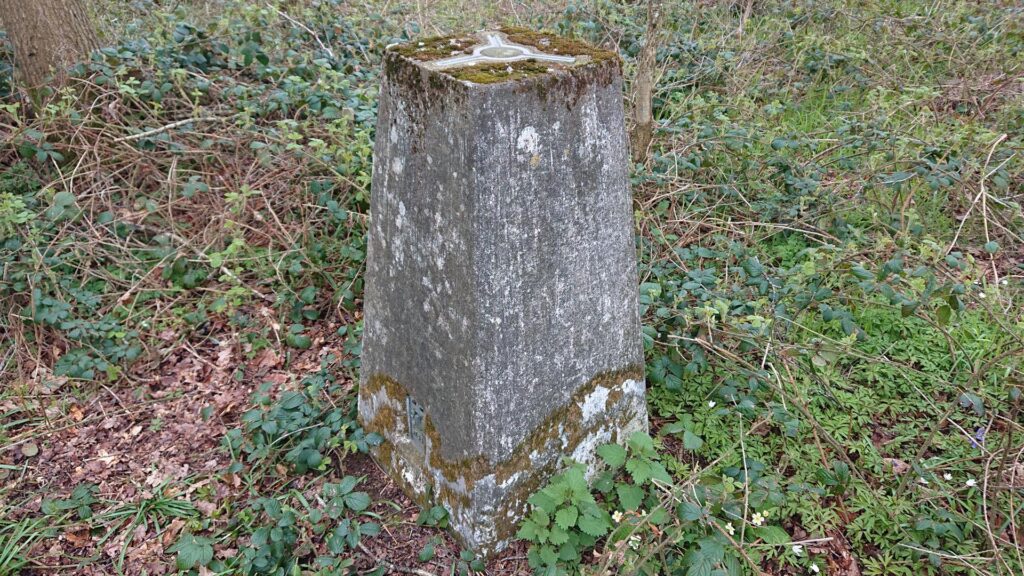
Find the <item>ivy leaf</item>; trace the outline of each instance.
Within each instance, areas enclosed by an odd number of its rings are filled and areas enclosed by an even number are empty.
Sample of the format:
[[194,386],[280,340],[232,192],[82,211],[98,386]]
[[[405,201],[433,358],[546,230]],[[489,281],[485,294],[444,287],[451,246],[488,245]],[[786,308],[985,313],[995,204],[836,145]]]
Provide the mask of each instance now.
[[187,570],[197,566],[206,566],[213,560],[213,541],[214,540],[189,533],[185,533],[180,537],[176,543],[167,549],[167,552],[173,552],[177,554],[176,565],[181,570]]
[[639,508],[643,501],[644,493],[642,489],[634,485],[626,484],[619,484],[617,487],[617,493],[623,509],[628,510],[635,510]]
[[624,464],[626,456],[626,451],[622,446],[615,444],[606,444],[597,448],[596,452],[611,468],[618,468]]

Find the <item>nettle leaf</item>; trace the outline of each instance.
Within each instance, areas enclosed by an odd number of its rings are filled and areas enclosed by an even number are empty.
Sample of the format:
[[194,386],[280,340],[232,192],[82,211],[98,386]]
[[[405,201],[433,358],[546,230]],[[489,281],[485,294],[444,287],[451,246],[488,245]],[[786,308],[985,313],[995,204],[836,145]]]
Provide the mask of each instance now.
[[561,509],[556,513],[555,520],[556,525],[563,530],[567,530],[575,525],[578,515],[578,509],[574,506]]
[[548,538],[549,542],[554,545],[559,546],[568,542],[569,540],[569,534],[565,531],[561,529],[556,526],[551,529]]
[[517,538],[529,541],[537,541],[538,531],[538,527],[535,523],[528,519],[522,523],[518,532],[517,533]]
[[539,551],[539,557],[546,565],[551,566],[556,566],[558,558],[556,551],[550,546],[542,546]]
[[615,488],[620,502],[624,510],[636,510],[641,506],[644,496],[644,491],[640,488],[634,485],[626,484],[620,484]]
[[567,542],[560,547],[559,552],[559,559],[567,562],[578,561],[580,558],[579,553],[575,545],[571,542]]
[[181,570],[187,570],[199,566],[206,566],[213,560],[213,539],[197,536],[191,533],[185,533],[180,537],[176,543],[167,549],[167,552],[177,553],[176,565]]
[[605,535],[610,527],[610,526],[608,521],[600,516],[592,515],[584,515],[578,519],[578,526],[583,532],[591,536],[597,537]]
[[564,476],[567,485],[577,500],[582,499],[589,495],[589,489],[582,469],[577,466],[566,471]]
[[545,511],[541,509],[535,509],[531,514],[530,519],[539,527],[547,527],[550,523],[550,518],[549,514]]
[[622,446],[615,444],[607,444],[597,448],[596,452],[611,468],[618,468],[624,464],[626,457],[626,450]]
[[635,452],[643,453],[648,452],[652,452],[655,450],[653,440],[647,433],[641,431],[637,431],[630,436],[627,442],[630,448]]
[[651,478],[653,471],[650,464],[646,459],[634,458],[627,461],[625,466],[627,470],[636,484],[642,484],[646,482]]

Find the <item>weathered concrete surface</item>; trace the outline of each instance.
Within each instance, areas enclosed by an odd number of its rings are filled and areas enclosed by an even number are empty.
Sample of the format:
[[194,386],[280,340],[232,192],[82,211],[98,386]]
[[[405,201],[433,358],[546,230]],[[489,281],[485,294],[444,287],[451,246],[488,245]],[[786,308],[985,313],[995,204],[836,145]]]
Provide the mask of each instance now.
[[365,321],[359,413],[364,426],[386,437],[375,457],[419,500],[440,502],[450,510],[452,526],[468,546],[485,555],[497,551],[511,538],[529,496],[558,468],[562,455],[592,464],[595,447],[647,427],[635,260],[619,60],[589,51],[572,64],[548,62],[539,74],[534,60],[516,63],[524,72],[484,84],[456,79],[457,74],[420,60],[405,46],[388,50],[379,107],[365,296]]

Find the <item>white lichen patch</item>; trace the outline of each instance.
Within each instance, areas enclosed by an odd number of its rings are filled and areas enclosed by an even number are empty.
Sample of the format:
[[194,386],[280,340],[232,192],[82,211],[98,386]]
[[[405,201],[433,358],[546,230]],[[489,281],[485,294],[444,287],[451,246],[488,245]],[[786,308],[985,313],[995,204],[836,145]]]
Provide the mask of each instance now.
[[585,478],[591,479],[598,469],[598,463],[595,453],[597,447],[611,442],[612,438],[611,430],[605,427],[601,427],[594,432],[584,437],[577,445],[572,453],[572,459],[585,465],[586,469]]
[[533,126],[526,126],[520,133],[517,139],[517,150],[529,156],[537,154],[540,150],[540,138],[536,130]]
[[598,386],[590,394],[585,397],[581,406],[582,413],[584,424],[588,424],[597,416],[604,413],[610,391],[609,389],[603,386]]

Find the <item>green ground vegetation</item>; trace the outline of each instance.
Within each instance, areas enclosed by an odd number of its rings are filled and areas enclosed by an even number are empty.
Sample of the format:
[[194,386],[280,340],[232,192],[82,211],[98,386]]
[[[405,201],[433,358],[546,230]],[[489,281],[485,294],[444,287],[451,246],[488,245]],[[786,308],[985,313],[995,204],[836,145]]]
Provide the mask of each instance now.
[[[657,55],[656,134],[647,162],[632,167],[651,432],[599,451],[607,466],[589,487],[572,465],[531,499],[531,513],[520,527],[522,569],[545,574],[1019,574],[1024,572],[1024,213],[1024,13],[1015,2],[765,0],[754,2],[667,2]],[[445,575],[480,571],[485,563],[451,543],[444,510],[426,509],[411,521],[352,464],[379,439],[356,424],[352,404],[358,379],[362,281],[377,90],[385,45],[497,25],[548,30],[619,52],[629,81],[645,34],[645,6],[611,1],[539,3],[528,11],[494,4],[318,1],[253,3],[230,0],[166,2],[99,2],[107,48],[80,66],[69,83],[31,108],[15,91],[9,46],[0,38],[0,414],[0,573],[341,574],[405,569]],[[50,458],[68,431],[115,415],[188,400],[184,391],[151,394],[151,385],[180,358],[204,357],[215,368],[223,350],[236,351],[221,384],[252,391],[243,404],[219,411],[197,406],[202,421],[226,429],[203,458],[220,464],[130,492],[130,496],[86,482],[64,485],[63,463]],[[414,556],[388,559],[372,543],[400,530],[420,530]],[[250,364],[271,358],[289,378],[252,383]],[[171,422],[159,417],[138,423],[143,434],[157,434]],[[491,564],[492,574],[516,563]]]

